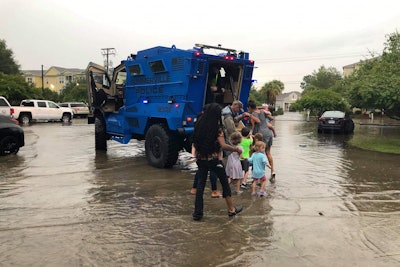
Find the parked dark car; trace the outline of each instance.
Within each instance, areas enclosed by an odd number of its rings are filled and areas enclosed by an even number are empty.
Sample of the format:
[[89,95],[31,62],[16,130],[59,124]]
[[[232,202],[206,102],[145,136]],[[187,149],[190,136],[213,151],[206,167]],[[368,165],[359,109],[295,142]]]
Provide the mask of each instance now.
[[354,132],[354,123],[353,121],[347,113],[340,111],[326,111],[319,117],[318,122],[318,133],[327,132],[337,132],[342,133],[349,134]]
[[12,154],[16,154],[19,150],[20,147],[24,146],[24,132],[22,128],[18,125],[8,116],[0,115],[0,156]]

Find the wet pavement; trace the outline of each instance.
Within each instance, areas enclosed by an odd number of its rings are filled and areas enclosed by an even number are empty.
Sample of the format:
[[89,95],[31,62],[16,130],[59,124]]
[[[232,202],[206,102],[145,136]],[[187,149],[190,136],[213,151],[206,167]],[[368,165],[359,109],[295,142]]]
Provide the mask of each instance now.
[[[352,136],[326,134],[318,136],[315,123],[305,122],[299,114],[289,113],[277,118],[275,125],[278,135],[273,144],[272,151],[277,172],[276,184],[267,184],[268,197],[252,197],[249,191],[233,197],[235,203],[244,205],[244,211],[236,217],[228,218],[224,200],[205,197],[205,213],[202,222],[194,222],[191,216],[195,197],[189,194],[196,164],[184,165],[180,164],[171,169],[157,169],[149,166],[145,160],[143,142],[132,140],[127,146],[110,141],[107,153],[94,153],[94,128],[83,119],[75,119],[70,126],[54,123],[42,123],[24,127],[26,144],[16,156],[0,157],[0,266],[389,266],[400,266],[400,156],[366,151],[348,147],[346,143]],[[394,127],[385,128],[356,124],[355,134],[399,135],[399,129]],[[211,192],[208,183],[205,194],[209,197]]]

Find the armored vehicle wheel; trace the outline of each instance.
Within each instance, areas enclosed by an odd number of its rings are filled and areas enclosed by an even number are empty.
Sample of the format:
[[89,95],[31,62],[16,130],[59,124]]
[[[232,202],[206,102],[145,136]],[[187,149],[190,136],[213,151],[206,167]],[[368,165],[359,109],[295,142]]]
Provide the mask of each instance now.
[[149,129],[146,135],[145,146],[145,150],[148,162],[151,165],[158,168],[169,168],[173,166],[177,161],[179,152],[178,147],[178,138],[173,138],[173,134],[168,132],[168,131],[163,125],[159,124],[153,124]]
[[97,150],[101,150],[106,151],[107,149],[106,127],[105,124],[104,119],[98,116],[96,116],[95,119],[95,149]]

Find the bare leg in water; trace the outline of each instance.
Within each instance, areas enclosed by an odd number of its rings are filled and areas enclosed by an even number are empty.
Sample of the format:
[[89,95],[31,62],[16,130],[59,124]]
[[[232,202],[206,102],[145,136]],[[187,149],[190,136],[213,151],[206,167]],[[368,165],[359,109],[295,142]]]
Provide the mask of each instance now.
[[273,159],[271,153],[271,147],[266,147],[265,152],[271,168],[271,176],[270,180],[271,182],[275,180],[275,175]]

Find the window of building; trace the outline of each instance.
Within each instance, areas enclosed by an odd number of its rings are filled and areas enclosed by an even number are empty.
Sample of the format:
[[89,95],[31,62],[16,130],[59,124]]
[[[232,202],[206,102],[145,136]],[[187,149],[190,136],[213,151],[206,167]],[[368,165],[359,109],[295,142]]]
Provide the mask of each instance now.
[[59,78],[59,82],[60,84],[64,84],[65,80],[64,78],[66,78],[64,76],[60,76]]
[[27,77],[27,82],[29,83],[33,83],[33,78],[31,77]]

